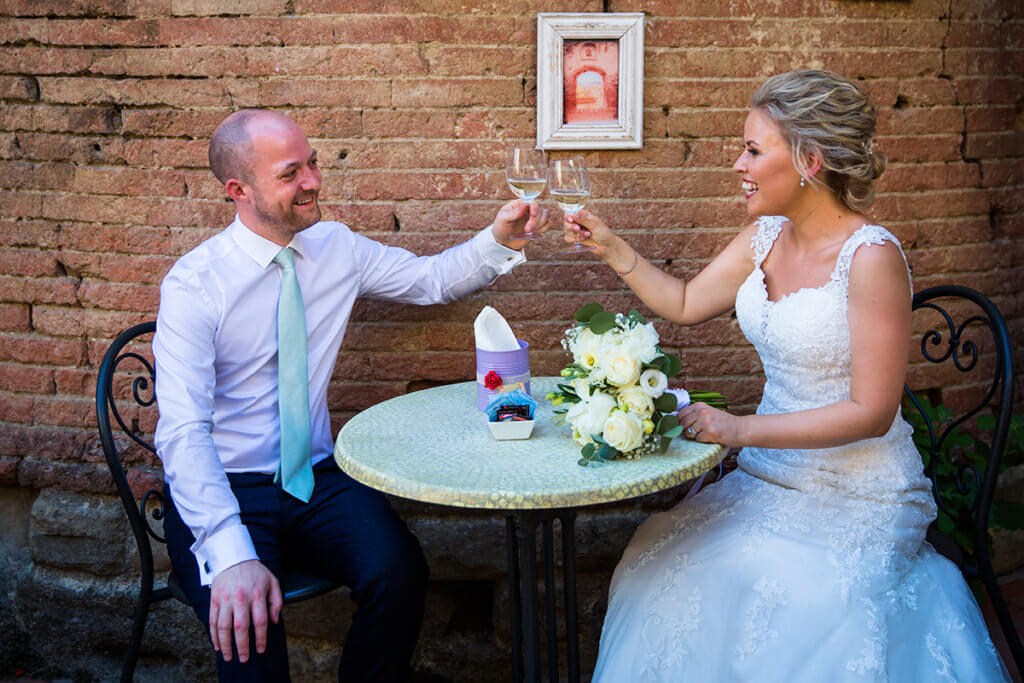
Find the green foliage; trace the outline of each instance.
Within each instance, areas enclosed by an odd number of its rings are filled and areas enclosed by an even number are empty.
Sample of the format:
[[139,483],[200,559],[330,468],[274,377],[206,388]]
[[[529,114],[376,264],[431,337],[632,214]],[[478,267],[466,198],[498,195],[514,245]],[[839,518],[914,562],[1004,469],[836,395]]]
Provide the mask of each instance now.
[[[977,550],[974,543],[971,508],[978,493],[978,489],[969,470],[965,475],[970,485],[965,493],[957,485],[959,471],[966,465],[973,466],[981,479],[984,475],[989,462],[991,434],[996,426],[996,418],[990,414],[979,416],[975,424],[982,438],[972,435],[958,426],[950,431],[933,456],[930,436],[925,420],[913,406],[903,412],[914,428],[913,438],[927,469],[932,457],[936,457],[935,469],[938,494],[948,512],[939,508],[936,527],[963,548],[971,563]],[[989,530],[1024,529],[1024,507],[1011,501],[993,500],[989,516]],[[1000,472],[1024,461],[1024,416],[1013,416],[1006,445],[999,467]],[[931,420],[935,440],[939,439],[954,420],[951,411],[944,406],[931,404],[925,397],[918,397],[924,412]],[[987,551],[991,556],[992,548],[989,538]]]
[[653,401],[654,408],[658,411],[665,413],[673,412],[676,410],[678,403],[674,394],[666,392]]
[[574,319],[581,323],[585,324],[589,323],[593,315],[604,310],[600,304],[596,303],[589,303],[578,309],[574,314]]

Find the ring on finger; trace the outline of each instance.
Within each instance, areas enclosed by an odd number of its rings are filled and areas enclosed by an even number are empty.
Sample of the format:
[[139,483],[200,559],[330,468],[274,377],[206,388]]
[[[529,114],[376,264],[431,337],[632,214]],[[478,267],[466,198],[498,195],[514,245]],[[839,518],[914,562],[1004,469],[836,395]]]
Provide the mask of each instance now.
[[689,425],[686,430],[687,434],[693,436],[697,434],[698,433],[695,429],[693,425]]

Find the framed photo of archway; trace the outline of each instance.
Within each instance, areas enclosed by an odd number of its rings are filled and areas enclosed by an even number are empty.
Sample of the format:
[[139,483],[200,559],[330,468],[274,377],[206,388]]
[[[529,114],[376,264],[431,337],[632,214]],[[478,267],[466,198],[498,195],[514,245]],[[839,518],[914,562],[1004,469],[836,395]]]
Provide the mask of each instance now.
[[643,66],[644,44],[643,13],[539,13],[538,18],[537,108],[537,144],[543,150],[608,149],[637,149],[642,147],[643,115]]

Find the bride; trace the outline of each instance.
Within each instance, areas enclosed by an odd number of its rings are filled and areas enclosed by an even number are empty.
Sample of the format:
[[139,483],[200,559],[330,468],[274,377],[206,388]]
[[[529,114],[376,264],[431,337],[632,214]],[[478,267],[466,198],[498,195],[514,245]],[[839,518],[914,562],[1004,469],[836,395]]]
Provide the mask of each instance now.
[[742,447],[738,469],[668,512],[654,515],[637,530],[613,576],[594,680],[602,682],[849,681],[996,681],[1009,679],[960,571],[923,540],[936,511],[920,458],[899,409],[911,334],[911,287],[905,258],[895,236],[863,217],[886,159],[872,148],[875,109],[853,82],[822,71],[802,70],[774,76],[757,89],[744,129],[744,148],[735,165],[753,222],[695,277],[686,284],[648,262],[591,211],[564,218],[565,240],[585,239],[657,315],[684,326],[702,322],[735,308],[739,324],[760,355],[767,381],[756,415],[735,416],[698,403],[679,411],[687,438]]

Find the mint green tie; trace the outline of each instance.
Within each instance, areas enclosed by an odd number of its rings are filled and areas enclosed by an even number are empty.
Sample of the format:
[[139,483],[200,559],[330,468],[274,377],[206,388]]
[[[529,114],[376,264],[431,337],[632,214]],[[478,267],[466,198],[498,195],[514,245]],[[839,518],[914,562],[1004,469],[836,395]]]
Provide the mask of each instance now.
[[311,432],[308,394],[309,390],[307,363],[307,339],[305,313],[301,291],[296,275],[293,249],[286,247],[280,250],[273,260],[283,268],[277,320],[280,430],[280,462],[276,478],[281,484],[284,491],[304,502],[310,501],[314,485],[311,463]]

